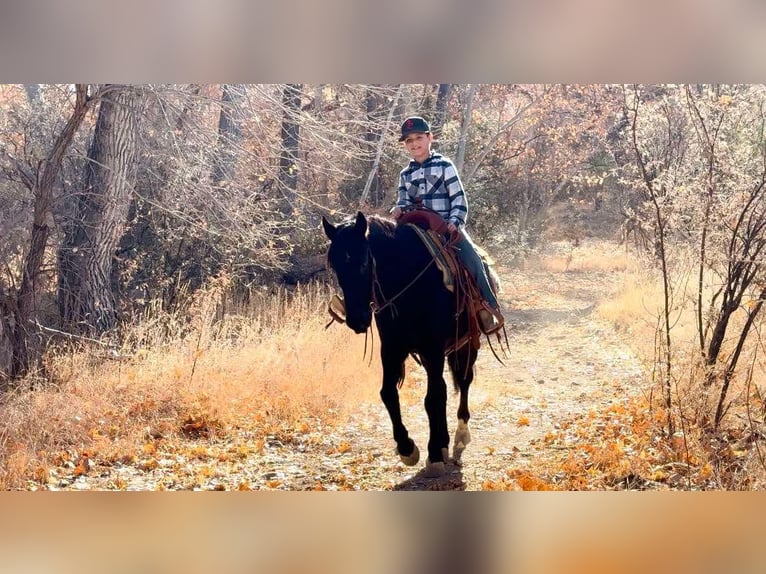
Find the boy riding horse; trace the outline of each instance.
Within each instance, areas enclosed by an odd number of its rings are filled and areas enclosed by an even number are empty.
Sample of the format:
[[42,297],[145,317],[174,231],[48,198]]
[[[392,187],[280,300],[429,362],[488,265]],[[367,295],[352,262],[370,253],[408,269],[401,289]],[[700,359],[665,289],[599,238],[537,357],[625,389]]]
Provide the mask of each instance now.
[[420,204],[436,212],[446,220],[449,233],[460,233],[455,249],[461,261],[469,271],[475,280],[485,303],[478,312],[482,330],[489,335],[502,328],[504,321],[494,292],[490,284],[482,261],[465,227],[467,216],[467,199],[455,166],[450,159],[432,150],[433,135],[428,124],[421,116],[411,116],[402,123],[400,139],[413,160],[400,172],[397,203],[390,213],[398,221],[409,207]]

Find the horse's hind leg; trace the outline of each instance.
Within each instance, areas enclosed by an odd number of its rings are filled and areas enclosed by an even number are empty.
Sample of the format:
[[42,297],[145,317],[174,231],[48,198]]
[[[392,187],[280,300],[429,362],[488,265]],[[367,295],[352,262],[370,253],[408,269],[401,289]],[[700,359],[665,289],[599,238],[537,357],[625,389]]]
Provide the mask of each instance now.
[[414,466],[419,460],[419,451],[413,440],[409,437],[408,432],[402,421],[398,389],[398,385],[404,377],[404,361],[407,354],[390,351],[382,344],[381,352],[383,371],[383,381],[380,396],[389,414],[393,428],[393,436],[397,446],[397,451],[403,463],[408,466]]
[[460,393],[460,399],[457,414],[458,422],[453,443],[453,458],[457,464],[461,464],[462,453],[471,440],[468,424],[470,413],[468,406],[468,400],[469,388],[474,376],[474,364],[477,357],[477,351],[469,343],[449,356],[449,364],[455,386]]
[[426,475],[434,477],[443,475],[446,471],[445,464],[448,458],[449,436],[446,415],[446,407],[447,399],[446,386],[443,376],[444,358],[442,345],[430,353],[421,355],[428,379],[427,386],[427,391],[424,403],[428,417],[429,423],[428,462],[426,468]]

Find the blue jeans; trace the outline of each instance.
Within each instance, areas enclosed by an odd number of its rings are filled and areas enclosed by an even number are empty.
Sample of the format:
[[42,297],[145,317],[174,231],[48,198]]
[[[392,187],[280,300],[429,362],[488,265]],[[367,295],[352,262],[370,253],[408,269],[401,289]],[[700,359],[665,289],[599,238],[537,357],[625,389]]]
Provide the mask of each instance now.
[[459,258],[468,269],[476,281],[478,287],[485,301],[491,305],[494,309],[500,309],[497,300],[488,280],[482,260],[476,250],[473,242],[464,227],[461,231],[461,239],[457,242],[456,247]]

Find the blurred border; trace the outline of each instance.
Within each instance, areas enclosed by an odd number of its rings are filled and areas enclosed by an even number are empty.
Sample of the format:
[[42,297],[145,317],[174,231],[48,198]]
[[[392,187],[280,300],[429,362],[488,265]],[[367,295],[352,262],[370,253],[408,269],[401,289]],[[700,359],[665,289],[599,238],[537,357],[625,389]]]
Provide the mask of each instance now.
[[177,0],[153,2],[146,0],[107,4],[93,0],[59,0],[55,2],[15,3],[5,7],[0,24],[0,82],[113,82],[133,83],[204,82],[443,82],[531,82],[556,83],[625,82],[762,81],[766,66],[763,57],[766,5],[750,0],[647,0],[638,3],[621,0],[572,0],[495,1],[421,0],[417,3],[394,0],[383,4],[348,0],[256,2],[241,0]]
[[449,492],[415,493],[5,493],[0,496],[0,507],[5,518],[0,524],[0,551],[4,572],[75,574],[134,573],[197,573],[438,574],[464,573],[479,574],[599,574],[735,572],[739,574],[762,572],[764,494],[758,493],[471,493]]
[[[148,2],[141,0],[108,7],[95,0],[6,5],[0,24],[0,82],[311,82],[616,82],[763,81],[764,5],[753,1],[641,2],[536,0],[532,2],[389,2],[384,5],[354,2]],[[108,573],[295,572],[495,573],[634,572],[761,572],[757,559],[763,532],[764,496],[754,493],[0,493],[0,551],[6,572]]]

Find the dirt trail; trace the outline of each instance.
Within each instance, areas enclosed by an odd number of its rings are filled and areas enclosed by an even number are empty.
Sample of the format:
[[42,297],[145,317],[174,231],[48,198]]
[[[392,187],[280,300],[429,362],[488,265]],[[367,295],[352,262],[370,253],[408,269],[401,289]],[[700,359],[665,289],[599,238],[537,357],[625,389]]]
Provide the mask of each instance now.
[[[486,480],[496,482],[508,478],[508,469],[532,469],[539,465],[540,459],[560,454],[551,452],[541,439],[572,417],[623,399],[627,393],[637,392],[642,370],[639,360],[611,327],[594,314],[597,303],[618,287],[620,275],[614,272],[579,271],[554,272],[531,268],[522,271],[500,268],[500,274],[513,301],[500,297],[506,309],[511,356],[499,364],[487,348],[482,350],[470,396],[472,441],[463,454],[463,467],[448,467],[452,474],[438,484],[421,479],[417,471],[397,463],[388,419],[382,404],[371,409],[346,428],[348,439],[357,451],[372,453],[375,461],[364,467],[366,488],[383,489],[461,488],[480,491]],[[411,363],[403,397],[403,417],[412,437],[424,453],[429,428],[421,400],[425,392],[425,372]],[[451,436],[454,432],[457,396],[450,392],[447,400]]]
[[[448,475],[436,481],[421,478],[422,462],[416,467],[404,467],[395,452],[390,422],[381,402],[366,404],[350,415],[348,423],[332,428],[309,424],[303,431],[263,437],[244,431],[229,433],[224,437],[204,442],[201,451],[241,454],[224,465],[217,465],[215,454],[195,456],[156,452],[150,467],[133,464],[91,470],[85,474],[50,481],[50,489],[203,489],[272,488],[295,490],[318,488],[374,490],[395,489],[454,489],[481,490],[486,483],[507,480],[509,469],[534,471],[562,454],[541,439],[572,417],[623,399],[627,393],[637,392],[642,368],[624,341],[593,313],[598,303],[619,285],[620,273],[612,271],[550,271],[529,264],[524,270],[499,267],[506,294],[500,298],[506,315],[511,354],[501,366],[486,347],[482,348],[470,397],[472,442],[463,454],[463,466],[448,465]],[[426,453],[427,421],[422,403],[425,392],[425,372],[412,361],[401,393],[403,418],[422,453]],[[449,382],[448,420],[452,437],[456,422],[457,398]]]

